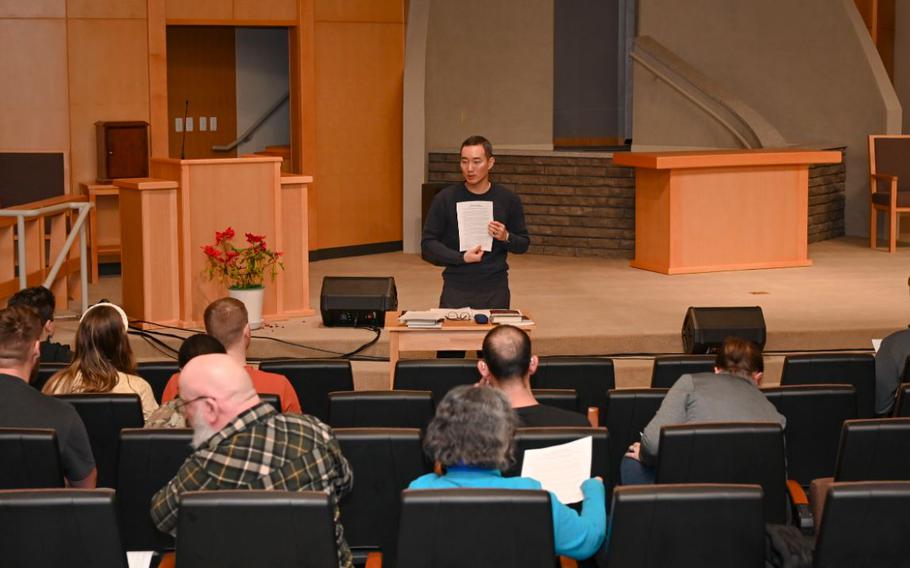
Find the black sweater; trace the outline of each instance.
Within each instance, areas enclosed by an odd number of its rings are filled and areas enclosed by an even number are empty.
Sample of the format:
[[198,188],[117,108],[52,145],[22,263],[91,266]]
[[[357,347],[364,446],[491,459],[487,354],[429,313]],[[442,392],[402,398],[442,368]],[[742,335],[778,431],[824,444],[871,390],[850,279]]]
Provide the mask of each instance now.
[[[436,195],[429,210],[424,226],[422,240],[422,257],[433,264],[444,266],[443,279],[458,284],[481,283],[494,281],[505,277],[508,269],[507,258],[508,252],[519,254],[526,252],[530,243],[520,198],[502,185],[493,183],[488,191],[481,195],[471,193],[462,182],[445,188]],[[493,201],[493,219],[504,224],[509,234],[509,244],[493,239],[492,251],[484,253],[480,263],[465,263],[459,244],[456,204],[463,201]]]

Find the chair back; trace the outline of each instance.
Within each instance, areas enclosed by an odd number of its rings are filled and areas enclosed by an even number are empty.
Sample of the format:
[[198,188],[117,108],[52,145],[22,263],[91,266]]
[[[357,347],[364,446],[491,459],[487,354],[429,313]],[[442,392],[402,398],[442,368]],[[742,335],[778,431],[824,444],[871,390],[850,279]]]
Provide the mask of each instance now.
[[138,394],[106,394],[77,394],[55,395],[56,397],[69,403],[74,407],[85,425],[98,471],[97,487],[117,488],[117,474],[120,434],[122,428],[141,428],[144,424],[141,404]]
[[574,389],[578,396],[579,411],[585,414],[589,407],[597,407],[601,422],[605,413],[607,392],[615,387],[615,373],[612,359],[597,357],[540,357],[537,371],[531,377],[531,385],[533,389]]
[[786,484],[787,480],[783,431],[779,424],[763,422],[739,422],[735,423],[707,423],[666,426],[661,429],[660,445],[656,475],[656,483],[731,483],[760,485],[763,490],[763,509],[766,522],[785,524],[789,516]]
[[791,355],[785,357],[780,384],[782,386],[805,384],[852,384],[856,391],[857,413],[858,418],[870,418],[874,415],[875,381],[875,361],[873,355],[866,353],[829,353],[825,354]]
[[893,415],[895,417],[910,417],[910,382],[902,382],[898,390],[897,398]]
[[442,489],[438,490],[405,490],[402,494],[402,506],[398,550],[398,568],[424,568],[428,566],[444,566],[450,568],[473,568],[479,566],[494,566],[504,568],[553,568],[555,555],[550,497],[546,491],[479,489]]
[[766,388],[761,390],[787,421],[784,432],[786,447],[788,477],[807,487],[813,479],[833,476],[841,432],[844,421],[856,418],[855,389],[850,385],[801,385]]
[[53,429],[0,428],[0,489],[47,488],[60,488],[64,486],[56,433]]
[[[870,135],[870,173],[877,174],[893,175],[898,177],[898,191],[910,191],[910,162],[907,158],[910,153],[910,136],[902,135]],[[881,190],[888,191],[884,183],[880,185]]]
[[0,548],[3,552],[3,568],[23,568],[61,566],[69,568],[127,568],[127,558],[121,546],[114,503],[115,496],[113,489],[38,489],[0,491]]
[[910,562],[910,539],[906,538],[910,530],[910,481],[888,482],[834,483],[829,490],[825,502],[825,511],[818,532],[814,554],[814,566],[821,568],[852,568],[860,566],[908,566]]
[[540,404],[551,406],[578,413],[584,413],[587,409],[580,408],[578,395],[574,389],[532,389],[532,394]]
[[392,391],[345,391],[329,393],[330,403],[329,424],[334,428],[425,428],[434,415],[434,408],[431,391],[416,391],[394,390]]
[[178,518],[176,553],[180,568],[209,568],[215,566],[259,566],[321,568],[338,565],[332,506],[326,493],[317,491],[295,492],[268,490],[221,490],[189,492],[182,496]]
[[590,477],[601,476],[607,488],[611,487],[609,465],[609,440],[608,429],[601,427],[532,427],[528,428],[518,428],[515,434],[515,463],[508,470],[503,472],[504,476],[520,475],[526,450],[545,448],[570,442],[588,436],[592,436],[592,456]]
[[151,387],[156,400],[161,403],[164,390],[169,380],[174,374],[179,372],[179,367],[177,361],[171,360],[164,360],[160,361],[153,361],[141,362],[137,364],[137,374],[147,381]]
[[415,360],[399,360],[396,365],[393,386],[393,390],[425,390],[431,392],[434,405],[438,405],[447,392],[456,386],[476,383],[480,378],[476,360],[470,359],[439,359]]
[[268,403],[275,409],[278,414],[282,413],[282,410],[280,398],[278,394],[270,393],[259,393],[260,401]]
[[641,433],[655,415],[667,393],[668,389],[659,389],[637,388],[635,389],[615,389],[608,392],[607,399],[607,412],[605,425],[609,433],[610,438],[609,453],[609,463],[610,479],[619,482],[620,463],[628,447],[635,442],[640,442]]
[[407,428],[337,428],[334,432],[343,453],[357,477],[352,492],[343,498],[340,505],[346,539],[354,555],[355,561],[362,560],[369,551],[380,550],[386,565],[395,565],[402,491],[416,478],[432,470],[422,451],[420,430]]
[[614,491],[610,520],[608,556],[611,565],[656,568],[671,566],[675,568],[763,568],[765,539],[762,505],[762,488],[756,485],[693,484],[681,485],[620,486]]
[[41,391],[53,374],[67,367],[68,363],[56,362],[40,362],[35,378],[30,382],[31,386],[40,391]]
[[120,434],[120,443],[118,477],[118,496],[117,501],[121,533],[125,550],[162,550],[172,548],[174,542],[171,536],[157,530],[149,514],[150,503],[153,495],[174,477],[182,464],[191,453],[192,429],[123,429]]
[[354,390],[353,377],[350,361],[339,360],[284,359],[261,362],[259,369],[263,371],[280,374],[287,378],[297,394],[303,413],[315,416],[324,422],[328,423],[330,411],[328,393],[335,391],[347,391]]
[[715,364],[715,357],[711,355],[671,355],[655,357],[652,369],[651,382],[650,387],[655,388],[671,388],[682,375],[706,372],[713,372]]
[[910,418],[887,418],[885,419],[848,420],[843,425],[834,477],[836,482],[851,481],[902,480],[910,480]]

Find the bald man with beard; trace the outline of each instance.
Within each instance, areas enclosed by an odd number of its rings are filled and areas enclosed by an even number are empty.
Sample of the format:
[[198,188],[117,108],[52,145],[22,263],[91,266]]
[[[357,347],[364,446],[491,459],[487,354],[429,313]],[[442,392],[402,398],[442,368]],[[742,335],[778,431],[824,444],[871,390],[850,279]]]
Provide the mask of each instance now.
[[261,401],[246,370],[227,354],[210,354],[196,357],[185,366],[179,378],[181,404],[188,422],[192,427],[194,452],[183,464],[175,477],[152,498],[151,515],[159,530],[175,534],[180,498],[186,491],[240,489],[269,489],[289,491],[328,491],[334,507],[336,541],[340,567],[352,567],[352,558],[339,521],[338,500],[352,489],[353,481],[351,469],[329,427],[311,415],[277,414],[271,405]]

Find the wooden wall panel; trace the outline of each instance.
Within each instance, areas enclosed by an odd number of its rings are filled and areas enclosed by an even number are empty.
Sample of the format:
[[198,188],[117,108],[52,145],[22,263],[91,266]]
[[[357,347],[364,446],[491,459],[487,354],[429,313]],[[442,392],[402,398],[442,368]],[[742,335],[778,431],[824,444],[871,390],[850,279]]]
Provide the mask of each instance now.
[[404,23],[404,10],[403,3],[399,0],[320,0],[316,2],[315,17],[317,21],[359,22],[371,22]]
[[69,148],[68,117],[66,20],[0,19],[0,87],[0,150],[56,149],[64,151]]
[[145,20],[113,19],[69,19],[68,24],[68,44],[69,48],[71,169],[74,188],[78,183],[97,179],[97,168],[95,122],[125,120],[149,121],[147,28]]
[[403,24],[316,22],[316,142],[318,159],[315,173],[317,210],[319,219],[318,248],[327,248],[401,240],[401,150],[403,46]]
[[[234,28],[225,26],[170,26],[167,31],[168,119],[169,145],[169,157],[179,158],[183,133],[175,132],[175,118],[184,116],[185,101],[189,99],[189,116],[194,117],[194,131],[186,133],[186,158],[217,158],[236,157],[236,152],[213,152],[212,146],[218,144],[228,144],[236,138],[236,84]],[[199,132],[198,116],[217,117],[218,124],[216,132]]]
[[230,20],[233,16],[233,0],[167,0],[166,9],[166,18],[171,19],[212,20]]
[[72,18],[97,18],[120,19],[144,19],[146,15],[146,0],[67,0],[67,17]]
[[297,19],[297,4],[296,0],[234,0],[234,18],[238,20],[271,20],[292,21]]
[[66,18],[66,0],[0,0],[0,18]]

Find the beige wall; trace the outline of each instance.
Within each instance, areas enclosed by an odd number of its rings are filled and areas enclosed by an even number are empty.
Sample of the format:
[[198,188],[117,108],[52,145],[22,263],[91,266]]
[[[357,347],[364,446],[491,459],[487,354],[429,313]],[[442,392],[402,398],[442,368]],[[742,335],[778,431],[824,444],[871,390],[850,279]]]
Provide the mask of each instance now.
[[[906,109],[910,109],[910,3],[905,0],[898,0],[895,4],[895,30],[894,53],[894,86],[902,106]],[[910,110],[903,113],[903,133],[910,133]]]
[[[790,145],[847,145],[847,190],[846,225],[848,234],[865,235],[868,229],[866,134],[899,131],[902,111],[873,44],[852,0],[768,0],[761,2],[730,2],[726,0],[640,0],[639,34],[651,36],[695,68],[750,105],[779,130]],[[732,146],[717,128],[704,126],[705,119],[696,108],[668,96],[665,86],[635,69],[633,140],[637,146],[657,146],[678,144]],[[660,120],[646,120],[650,116],[660,116]]]

